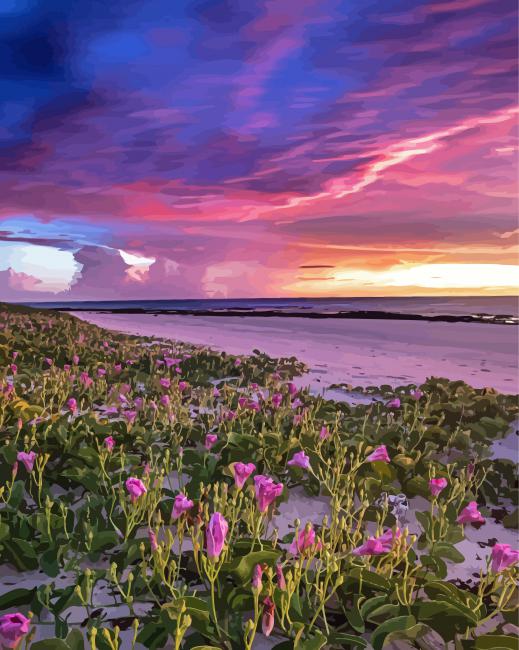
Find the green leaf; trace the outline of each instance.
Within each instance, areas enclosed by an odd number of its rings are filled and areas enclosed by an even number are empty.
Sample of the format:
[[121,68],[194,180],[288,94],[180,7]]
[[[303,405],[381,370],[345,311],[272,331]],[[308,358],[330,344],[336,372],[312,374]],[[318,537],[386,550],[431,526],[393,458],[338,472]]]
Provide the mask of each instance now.
[[79,629],[75,628],[69,633],[66,639],[66,642],[70,650],[84,650],[84,639],[82,634]]
[[496,650],[500,649],[513,650],[519,650],[519,636],[489,634],[487,635],[483,635],[477,638],[475,642],[475,650]]
[[40,565],[43,571],[50,577],[56,577],[59,573],[59,567],[57,559],[57,548],[50,548],[41,555],[40,560]]
[[416,623],[414,616],[401,616],[390,620],[378,626],[372,635],[371,640],[374,650],[381,650],[384,645],[386,637],[391,633],[396,631],[405,630],[415,625]]
[[455,633],[465,633],[468,628],[476,627],[478,623],[478,619],[472,610],[464,605],[445,600],[433,600],[419,603],[413,608],[418,620],[427,624],[439,633],[445,641],[451,641],[454,637]]
[[70,646],[64,641],[60,639],[56,638],[47,639],[35,642],[36,643],[31,644],[31,650],[70,650]]
[[317,634],[311,638],[298,642],[298,647],[302,650],[319,650],[324,647],[327,643],[327,639],[322,633],[318,632]]
[[102,548],[112,547],[118,544],[119,540],[116,531],[102,531],[100,532],[96,532],[92,541],[91,551],[95,552],[104,549]]
[[397,641],[404,640],[414,641],[419,638],[422,637],[428,633],[432,632],[432,629],[428,626],[422,623],[419,623],[415,625],[408,628],[409,629],[395,631],[388,634],[385,640],[385,644],[392,644]]
[[345,648],[368,648],[368,642],[364,638],[344,633],[340,633],[334,634],[332,633],[329,638],[329,642],[335,644],[341,644]]
[[[359,610],[358,605],[358,598],[355,598],[353,604],[349,607],[345,607],[346,617],[348,621],[351,626],[356,632],[363,633],[365,630],[364,617]],[[381,597],[385,600],[385,595]]]
[[222,570],[226,572],[232,573],[238,577],[241,581],[247,581],[251,579],[254,567],[258,564],[267,564],[271,566],[275,563],[282,553],[280,550],[272,550],[265,549],[261,551],[256,551],[235,559],[233,561],[224,563]]
[[30,589],[20,588],[19,589],[15,589],[3,594],[0,598],[0,611],[10,608],[18,607],[22,605],[26,605],[31,603],[37,588]]
[[461,563],[465,561],[465,558],[461,552],[457,550],[453,544],[446,542],[437,542],[434,546],[431,554],[435,557],[439,557],[444,558],[456,563]]
[[366,599],[362,604],[360,611],[362,618],[364,619],[368,618],[371,612],[379,607],[387,601],[387,595],[379,595]]
[[195,619],[208,622],[210,617],[208,604],[200,598],[193,596],[185,596],[163,606],[163,608],[174,615],[179,615],[185,605],[187,613]]
[[3,522],[0,522],[0,541],[5,538],[9,537],[10,531],[9,525]]
[[363,586],[372,589],[382,591],[388,593],[392,590],[392,586],[389,580],[372,571],[358,567],[353,567],[345,578],[343,588],[346,592],[352,586],[357,590],[361,581]]
[[21,571],[36,569],[38,566],[38,560],[33,546],[25,540],[14,538],[9,541],[4,541],[3,544],[8,551],[16,567]]

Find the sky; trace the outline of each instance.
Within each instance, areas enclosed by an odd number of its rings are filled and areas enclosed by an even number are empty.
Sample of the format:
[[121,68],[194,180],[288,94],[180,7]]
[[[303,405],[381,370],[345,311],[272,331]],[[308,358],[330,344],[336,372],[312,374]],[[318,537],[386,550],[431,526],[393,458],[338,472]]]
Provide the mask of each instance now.
[[174,0],[1,0],[0,17],[0,299],[16,301],[160,298],[475,294],[494,295],[513,294],[519,285],[518,248],[517,69],[518,45],[516,0],[491,0]]

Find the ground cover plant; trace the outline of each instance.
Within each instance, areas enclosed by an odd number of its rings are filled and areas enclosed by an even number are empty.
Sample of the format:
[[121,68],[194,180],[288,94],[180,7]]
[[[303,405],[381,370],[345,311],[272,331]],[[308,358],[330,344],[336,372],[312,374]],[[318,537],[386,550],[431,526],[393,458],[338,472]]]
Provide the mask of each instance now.
[[0,315],[0,647],[65,650],[135,648],[266,648],[288,649],[412,647],[470,649],[518,648],[514,630],[517,614],[516,566],[519,552],[500,537],[478,545],[479,571],[463,580],[456,568],[475,560],[462,554],[470,534],[498,521],[502,532],[517,527],[517,468],[511,460],[492,458],[492,442],[509,434],[518,412],[517,398],[434,377],[421,386],[364,388],[367,403],[325,400],[292,383],[306,368],[295,359],[272,359],[260,353],[241,358],[185,344],[109,332],[62,314],[2,306]]

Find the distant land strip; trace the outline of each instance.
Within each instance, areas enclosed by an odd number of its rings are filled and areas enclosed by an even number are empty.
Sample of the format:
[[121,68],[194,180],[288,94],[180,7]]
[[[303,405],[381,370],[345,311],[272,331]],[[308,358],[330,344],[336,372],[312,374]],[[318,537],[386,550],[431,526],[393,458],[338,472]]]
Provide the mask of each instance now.
[[442,322],[451,323],[475,323],[519,325],[519,317],[508,315],[475,314],[467,315],[432,315],[366,310],[330,312],[307,312],[276,310],[258,310],[247,308],[241,308],[214,310],[204,310],[146,309],[133,307],[111,308],[91,308],[77,306],[49,308],[54,311],[71,312],[86,312],[124,314],[181,315],[197,316],[258,317],[302,318],[313,319],[355,319]]

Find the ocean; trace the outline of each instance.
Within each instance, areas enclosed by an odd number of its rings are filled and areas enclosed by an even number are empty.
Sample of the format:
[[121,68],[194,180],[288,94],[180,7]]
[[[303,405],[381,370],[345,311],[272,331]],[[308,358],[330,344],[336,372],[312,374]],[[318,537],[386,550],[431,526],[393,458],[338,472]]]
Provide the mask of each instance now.
[[428,318],[446,316],[458,318],[473,317],[494,322],[497,315],[499,322],[515,322],[519,315],[519,298],[514,296],[470,297],[422,297],[288,298],[160,300],[90,301],[27,303],[29,306],[78,311],[101,311],[125,313],[138,312],[202,315],[220,314],[242,316],[280,315],[337,317],[382,318],[386,315],[415,315]]

